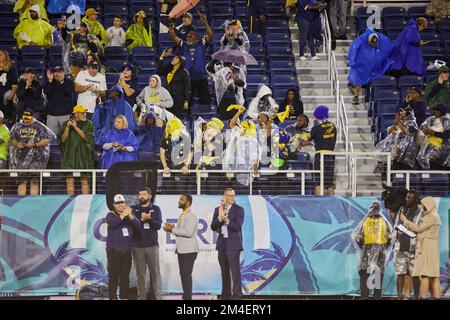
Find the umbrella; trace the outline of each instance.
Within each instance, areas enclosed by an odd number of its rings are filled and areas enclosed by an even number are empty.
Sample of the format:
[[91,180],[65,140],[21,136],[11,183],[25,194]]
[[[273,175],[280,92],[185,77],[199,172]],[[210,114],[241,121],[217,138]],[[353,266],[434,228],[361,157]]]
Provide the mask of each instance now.
[[238,64],[239,65],[258,65],[257,61],[252,55],[239,50],[233,49],[228,49],[226,50],[221,50],[214,53],[211,57],[213,59],[225,62]]
[[[170,19],[171,18],[177,18],[181,16],[188,11],[193,8],[198,4],[200,0],[180,0],[173,8],[169,14]],[[197,9],[197,11],[200,16],[200,11],[199,13]]]

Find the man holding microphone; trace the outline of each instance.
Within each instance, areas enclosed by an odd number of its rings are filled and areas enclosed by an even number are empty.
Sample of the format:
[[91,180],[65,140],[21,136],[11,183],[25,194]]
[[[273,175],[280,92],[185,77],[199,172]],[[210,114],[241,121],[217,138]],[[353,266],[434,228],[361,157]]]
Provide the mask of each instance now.
[[240,258],[241,251],[243,250],[242,241],[242,227],[244,220],[244,209],[235,203],[235,192],[231,187],[224,190],[224,195],[221,201],[220,206],[215,209],[211,225],[211,229],[219,233],[216,246],[218,253],[218,260],[221,268],[222,284],[222,300],[239,300],[243,298],[241,281]]

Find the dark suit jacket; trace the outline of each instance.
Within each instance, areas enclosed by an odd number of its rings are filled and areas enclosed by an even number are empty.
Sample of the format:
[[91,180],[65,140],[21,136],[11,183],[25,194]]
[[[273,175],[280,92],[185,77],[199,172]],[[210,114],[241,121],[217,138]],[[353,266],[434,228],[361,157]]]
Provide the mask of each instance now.
[[216,249],[217,251],[224,250],[228,251],[237,250],[243,250],[242,239],[242,227],[244,220],[244,209],[238,205],[233,204],[228,213],[229,223],[227,227],[228,229],[228,238],[223,237],[221,228],[224,223],[218,220],[219,206],[215,209],[211,225],[211,229],[219,233],[219,236],[217,240]]

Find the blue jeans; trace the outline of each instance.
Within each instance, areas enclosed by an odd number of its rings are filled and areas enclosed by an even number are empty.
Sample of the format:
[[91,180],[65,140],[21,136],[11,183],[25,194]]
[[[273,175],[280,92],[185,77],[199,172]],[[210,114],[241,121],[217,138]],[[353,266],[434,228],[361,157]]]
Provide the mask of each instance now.
[[304,56],[304,53],[306,44],[307,42],[311,53],[311,56],[315,56],[316,54],[314,42],[314,36],[321,28],[321,21],[320,16],[311,21],[301,18],[297,19],[297,24],[299,29],[300,37],[300,56]]

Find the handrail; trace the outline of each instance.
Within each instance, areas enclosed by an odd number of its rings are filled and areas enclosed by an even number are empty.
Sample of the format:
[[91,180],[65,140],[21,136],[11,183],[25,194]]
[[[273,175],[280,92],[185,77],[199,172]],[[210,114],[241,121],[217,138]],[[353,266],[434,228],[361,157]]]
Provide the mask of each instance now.
[[328,60],[328,75],[327,79],[331,81],[331,72],[332,68],[331,61],[331,51],[332,53],[331,46],[331,30],[328,21],[327,11],[323,11],[323,14],[321,15],[322,21],[322,26],[325,26],[325,30],[324,34],[325,38],[324,43],[324,50],[326,45],[326,52]]

